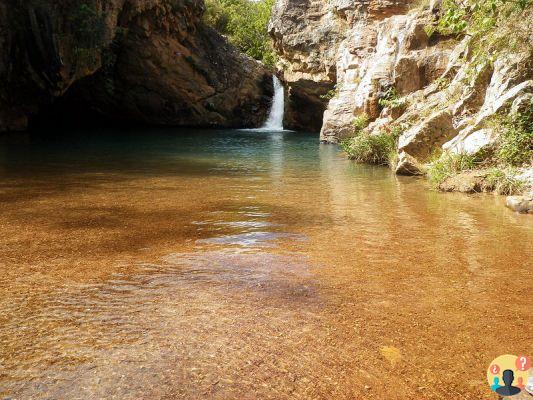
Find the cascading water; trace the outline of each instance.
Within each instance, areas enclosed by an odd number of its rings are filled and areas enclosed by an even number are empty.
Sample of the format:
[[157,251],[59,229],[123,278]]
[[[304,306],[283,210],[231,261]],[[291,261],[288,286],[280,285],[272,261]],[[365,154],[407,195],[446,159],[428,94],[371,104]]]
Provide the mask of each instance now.
[[274,94],[271,109],[268,117],[265,123],[260,129],[267,130],[283,130],[284,104],[284,88],[281,82],[276,75],[273,75],[273,80]]

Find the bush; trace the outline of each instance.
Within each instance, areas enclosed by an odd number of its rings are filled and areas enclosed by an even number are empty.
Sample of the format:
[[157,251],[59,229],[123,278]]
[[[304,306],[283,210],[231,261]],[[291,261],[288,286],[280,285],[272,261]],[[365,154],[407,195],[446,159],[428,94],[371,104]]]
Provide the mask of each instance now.
[[453,154],[448,152],[444,152],[440,156],[429,163],[427,171],[428,178],[434,187],[437,187],[447,179],[457,174],[462,171],[474,169],[473,168],[481,161],[474,156],[465,154]]
[[364,113],[359,115],[352,120],[352,125],[354,129],[354,134],[356,135],[360,134],[363,130],[365,128],[369,125],[369,119],[368,114]]
[[356,136],[346,140],[341,143],[342,149],[348,154],[349,158],[357,162],[384,165],[391,165],[395,158],[397,143],[397,130],[390,130],[389,132],[383,131],[376,135],[372,135],[363,132]]
[[532,17],[532,10],[533,0],[443,0],[441,14],[436,24],[427,27],[426,32],[431,35],[434,31],[446,35],[461,35],[465,34],[469,36],[470,59],[474,66],[493,62],[500,54],[506,52],[531,51],[533,47],[533,37],[530,33],[530,21]]
[[533,163],[533,104],[531,104],[527,111],[521,114],[516,114],[505,117],[501,123],[502,131],[500,136],[498,148],[496,152],[496,159],[501,164],[515,166],[519,166],[528,163]]
[[439,20],[437,24],[436,30],[440,33],[444,35],[450,35],[454,34],[456,35],[464,32],[467,28],[466,9],[462,7],[454,0],[444,0],[442,4],[443,11]]
[[270,37],[267,31],[268,22],[270,18],[273,0],[259,0],[255,1],[245,0],[206,0],[206,10],[204,14],[204,21],[222,34],[227,36],[229,41],[242,51],[252,57],[270,66],[275,64],[276,60],[275,54],[273,50]]
[[488,171],[486,179],[488,184],[492,190],[499,194],[504,195],[515,195],[520,193],[523,191],[525,184],[523,180],[516,178],[516,171],[512,169],[503,169],[495,167]]
[[398,95],[396,89],[393,87],[389,87],[378,100],[378,104],[383,108],[388,107],[392,108],[396,108],[401,107],[405,105],[405,101]]

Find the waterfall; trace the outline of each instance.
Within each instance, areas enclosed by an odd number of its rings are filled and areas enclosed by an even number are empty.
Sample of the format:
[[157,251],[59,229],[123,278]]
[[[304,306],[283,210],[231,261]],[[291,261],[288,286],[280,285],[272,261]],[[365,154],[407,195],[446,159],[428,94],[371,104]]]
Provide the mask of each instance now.
[[261,129],[270,130],[283,130],[284,104],[284,88],[281,82],[276,75],[273,75],[273,80],[274,94],[270,111],[268,118],[264,124]]

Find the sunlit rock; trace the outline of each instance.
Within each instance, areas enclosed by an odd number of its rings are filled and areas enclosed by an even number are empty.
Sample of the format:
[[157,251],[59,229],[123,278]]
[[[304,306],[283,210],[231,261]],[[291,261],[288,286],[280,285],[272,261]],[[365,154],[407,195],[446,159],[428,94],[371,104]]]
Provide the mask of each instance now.
[[435,148],[439,147],[457,134],[452,122],[452,115],[449,109],[434,113],[430,116],[404,133],[399,139],[398,149],[407,153],[418,160],[427,160],[432,154]]
[[533,196],[508,196],[506,199],[506,206],[515,211],[521,213],[533,213]]

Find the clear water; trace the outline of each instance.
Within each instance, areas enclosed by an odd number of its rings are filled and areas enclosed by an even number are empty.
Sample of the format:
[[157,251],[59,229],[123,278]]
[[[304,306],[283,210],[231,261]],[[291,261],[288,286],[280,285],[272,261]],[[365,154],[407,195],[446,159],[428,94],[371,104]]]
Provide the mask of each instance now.
[[484,379],[487,364],[498,354],[531,354],[533,297],[532,264],[533,218],[508,211],[499,197],[440,194],[429,190],[423,179],[393,176],[386,168],[356,165],[346,160],[333,145],[320,145],[316,134],[284,132],[151,130],[135,132],[74,132],[70,136],[42,139],[30,138],[0,143],[0,398],[39,399],[311,398],[360,399],[477,399],[492,396]]

